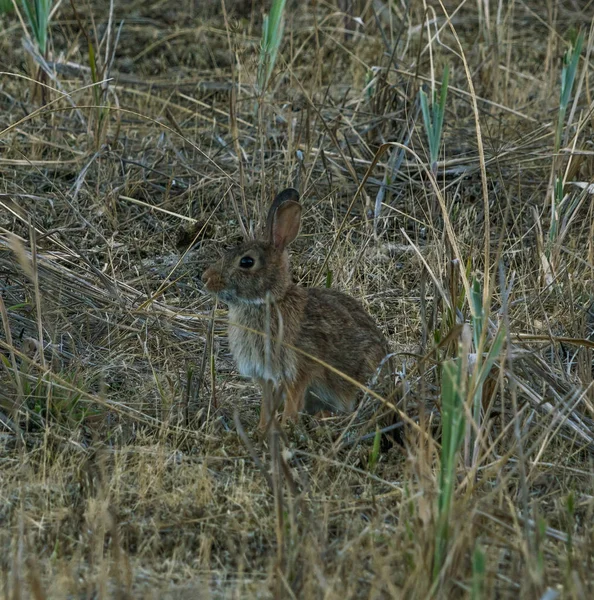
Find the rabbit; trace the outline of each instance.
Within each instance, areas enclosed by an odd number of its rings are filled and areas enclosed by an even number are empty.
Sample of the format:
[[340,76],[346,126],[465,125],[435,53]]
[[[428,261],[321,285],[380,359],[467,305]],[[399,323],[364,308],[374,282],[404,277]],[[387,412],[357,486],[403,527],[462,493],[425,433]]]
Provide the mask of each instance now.
[[[283,424],[297,421],[312,393],[334,410],[351,411],[358,391],[355,384],[315,360],[317,358],[356,381],[365,384],[389,351],[387,342],[374,321],[359,302],[350,296],[335,290],[315,287],[306,288],[292,282],[287,248],[298,235],[302,210],[298,192],[292,187],[278,193],[269,210],[262,239],[246,241],[226,253],[219,263],[207,269],[202,276],[206,290],[228,305],[228,336],[230,348],[240,373],[264,385],[270,379],[277,390],[282,390],[284,398]],[[263,431],[268,425],[267,403],[262,399],[259,427]],[[268,326],[270,338],[263,335]],[[269,356],[266,361],[267,343]]]

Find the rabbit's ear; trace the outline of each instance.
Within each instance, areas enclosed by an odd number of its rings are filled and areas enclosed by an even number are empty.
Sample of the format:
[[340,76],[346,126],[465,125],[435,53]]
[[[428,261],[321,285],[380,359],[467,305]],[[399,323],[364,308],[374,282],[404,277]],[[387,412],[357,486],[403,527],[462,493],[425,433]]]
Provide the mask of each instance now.
[[268,213],[266,230],[267,230],[268,241],[280,251],[283,251],[297,236],[299,231],[302,207],[299,203],[299,193],[294,188],[288,188],[279,193],[276,197]]

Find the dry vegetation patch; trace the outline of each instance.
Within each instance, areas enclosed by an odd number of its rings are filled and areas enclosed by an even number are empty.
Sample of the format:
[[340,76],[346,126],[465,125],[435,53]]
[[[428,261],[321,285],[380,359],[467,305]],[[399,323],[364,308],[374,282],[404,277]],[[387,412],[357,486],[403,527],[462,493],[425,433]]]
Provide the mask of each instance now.
[[[284,32],[275,68],[264,92],[257,82],[262,25],[268,2],[181,2],[55,3],[44,54],[13,10],[0,15],[0,598],[586,598],[594,596],[593,462],[594,432],[594,127],[592,2],[403,2],[371,1],[287,2]],[[385,332],[393,352],[395,393],[387,401],[368,393],[356,416],[305,417],[300,425],[262,440],[256,434],[260,390],[238,376],[225,340],[224,305],[214,308],[198,276],[222,251],[259,226],[273,194],[289,184],[300,189],[304,207],[302,233],[291,249],[295,278],[305,285],[331,285],[360,299]],[[431,157],[419,91],[437,100],[445,66],[450,70],[439,155]],[[576,65],[565,112],[559,112],[573,57]]]

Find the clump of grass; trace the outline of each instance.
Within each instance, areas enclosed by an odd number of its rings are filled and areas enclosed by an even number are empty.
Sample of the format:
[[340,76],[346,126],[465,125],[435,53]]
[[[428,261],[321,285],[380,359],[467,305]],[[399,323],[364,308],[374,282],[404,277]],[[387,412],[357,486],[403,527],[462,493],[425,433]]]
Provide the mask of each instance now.
[[272,2],[270,14],[264,16],[261,45],[257,74],[257,83],[259,91],[262,93],[267,89],[271,75],[275,65],[279,48],[282,41],[284,26],[284,13],[286,0],[273,0]]
[[[104,41],[106,46],[105,57],[102,61],[97,49],[104,44],[99,41],[96,27],[93,36],[87,34],[87,26],[82,20],[77,10],[75,3],[71,0],[71,6],[80,29],[87,42],[89,68],[93,85],[92,90],[94,105],[94,119],[93,123],[95,147],[97,151],[104,142],[107,131],[110,104],[108,100],[108,94],[110,90],[109,84],[106,78],[115,55],[115,50],[121,29],[122,23],[115,33],[111,30],[113,15],[113,3],[110,8],[110,16]],[[94,37],[96,43],[92,42]]]
[[560,173],[560,164],[557,156],[562,145],[566,113],[570,102],[584,39],[584,33],[582,31],[570,41],[570,46],[566,51],[563,58],[563,65],[561,73],[559,108],[555,137],[554,148],[555,156],[552,169],[553,187],[551,194],[551,212],[548,239],[545,251],[545,258],[548,266],[552,263],[551,257],[552,249],[559,235],[559,226],[561,209],[565,200],[564,180]]
[[437,95],[437,91],[433,89],[431,97],[431,102],[429,105],[428,96],[422,88],[419,92],[424,125],[429,145],[431,169],[435,176],[437,172],[437,162],[439,154],[443,129],[445,108],[449,79],[449,68],[447,65],[444,70],[439,96]]
[[560,98],[559,109],[555,140],[555,153],[559,151],[561,144],[566,112],[570,101],[580,56],[584,40],[584,34],[582,30],[571,42],[570,46],[566,51],[564,55],[561,75]]
[[[472,459],[475,464],[478,458],[478,439],[481,429],[481,416],[484,384],[501,352],[505,338],[505,330],[502,326],[495,336],[488,351],[483,352],[487,344],[485,326],[487,320],[484,312],[482,298],[482,286],[475,278],[472,283],[470,300],[472,304],[470,323],[463,326],[461,340],[458,350],[458,357],[446,360],[442,366],[441,392],[442,410],[442,443],[437,514],[437,524],[433,571],[434,582],[437,581],[444,563],[449,539],[449,524],[458,455],[466,433],[465,449],[474,447]],[[465,405],[471,408],[473,427],[467,427],[465,412]],[[475,357],[471,375],[469,375],[470,356]],[[469,352],[474,345],[474,354]]]
[[88,39],[89,63],[93,85],[92,89],[95,108],[95,146],[98,150],[103,141],[108,119],[109,107],[106,96],[107,87],[102,87],[100,83],[103,78],[105,70],[100,68],[94,45],[90,37]]
[[464,400],[467,380],[466,363],[467,349],[461,348],[463,360],[457,359],[451,359],[444,362],[442,366],[441,392],[442,410],[442,435],[441,458],[438,493],[436,538],[433,565],[433,578],[435,583],[439,577],[446,556],[450,530],[450,516],[458,455],[463,439],[465,427]]
[[30,29],[37,43],[40,52],[42,56],[46,56],[49,24],[53,0],[22,0],[22,4],[28,23]]
[[[505,339],[505,329],[500,327],[486,355],[483,351],[486,345],[486,336],[484,330],[488,315],[484,313],[482,287],[476,278],[472,282],[471,299],[473,306],[471,317],[472,329],[476,360],[471,387],[471,401],[473,418],[476,429],[480,431],[481,421],[481,413],[483,398],[483,386],[501,352]],[[473,463],[476,459],[478,448],[477,437],[474,441]],[[472,440],[469,440],[470,446],[472,446]],[[469,433],[473,435],[472,429]]]

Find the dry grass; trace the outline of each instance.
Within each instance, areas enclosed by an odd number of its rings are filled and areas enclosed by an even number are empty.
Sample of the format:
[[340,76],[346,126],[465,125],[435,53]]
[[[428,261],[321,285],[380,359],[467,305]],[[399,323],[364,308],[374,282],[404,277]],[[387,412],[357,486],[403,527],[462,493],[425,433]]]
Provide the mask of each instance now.
[[[587,35],[576,79],[580,95],[570,103],[560,156],[553,156],[561,63],[569,29],[592,20],[593,2],[465,2],[438,3],[369,1],[291,2],[279,61],[267,94],[257,99],[254,90],[262,19],[261,2],[177,1],[84,6],[62,3],[52,22],[45,75],[41,72],[15,15],[0,16],[0,361],[0,599],[23,598],[586,598],[594,596],[593,464],[594,432],[594,201],[586,186],[594,181],[592,35]],[[348,418],[308,419],[285,435],[257,439],[258,389],[237,375],[227,349],[221,307],[212,326],[212,303],[202,289],[198,276],[222,248],[258,224],[273,193],[289,183],[301,187],[305,209],[303,231],[293,250],[294,274],[306,285],[323,283],[330,269],[333,285],[361,299],[390,338],[399,374],[402,443],[384,443],[373,461],[370,416],[379,403],[368,400],[346,432]],[[468,429],[459,461],[445,564],[434,576],[441,429],[439,365],[458,351],[459,324],[471,319],[466,287],[475,277],[482,285],[490,318],[484,348],[503,325],[508,339],[483,390],[481,422]],[[446,63],[451,69],[441,160],[433,181],[418,103],[419,86],[439,82]],[[553,174],[565,176],[558,235],[549,243]],[[98,91],[92,88],[88,38],[96,50]],[[373,211],[382,181],[388,185],[378,214]]]

